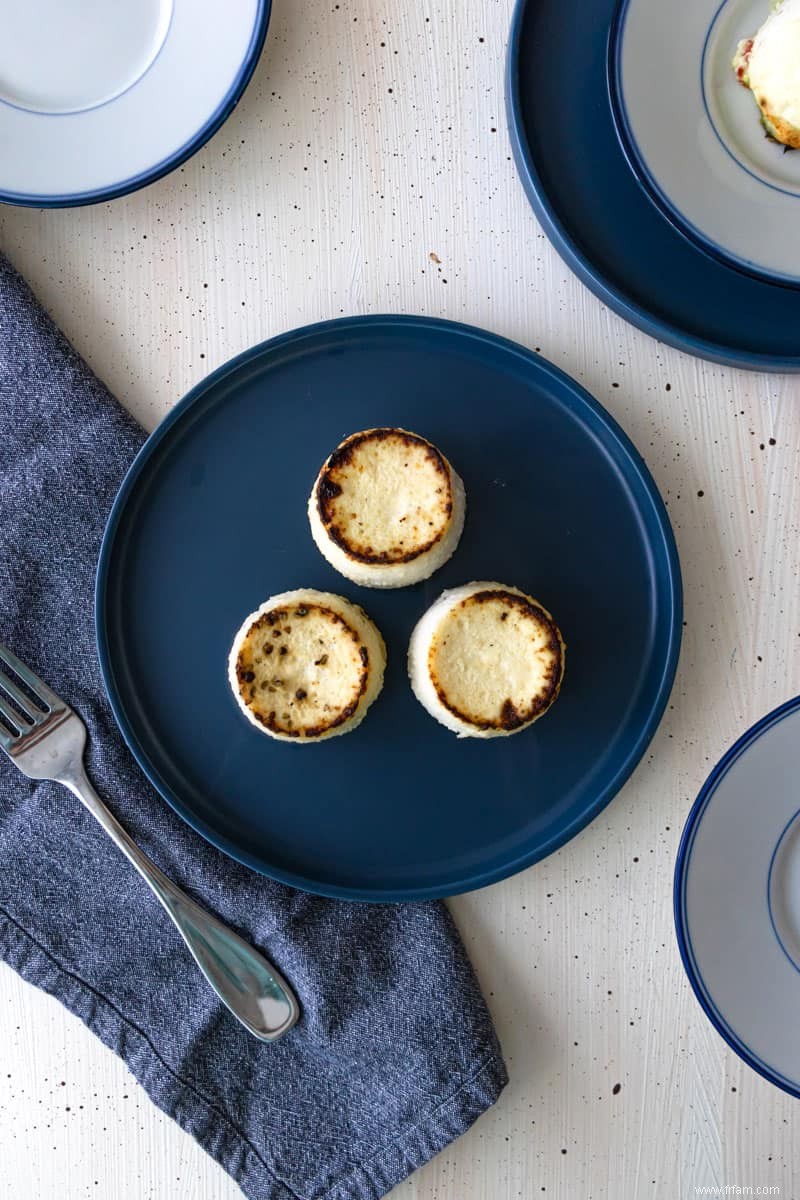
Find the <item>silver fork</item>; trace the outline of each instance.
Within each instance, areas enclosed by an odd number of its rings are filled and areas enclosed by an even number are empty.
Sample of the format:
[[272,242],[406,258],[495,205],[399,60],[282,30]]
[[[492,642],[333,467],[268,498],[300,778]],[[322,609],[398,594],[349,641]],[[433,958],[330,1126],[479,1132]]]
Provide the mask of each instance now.
[[0,661],[35,696],[35,703],[9,675],[0,670],[0,747],[23,774],[32,779],[51,780],[67,786],[84,804],[149,885],[173,921],[202,972],[222,1002],[253,1035],[264,1041],[273,1041],[292,1027],[300,1015],[297,1000],[288,985],[266,959],[233,931],[187,896],[142,852],[97,795],[85,771],[83,759],[87,731],[80,717],[8,649],[0,645]]

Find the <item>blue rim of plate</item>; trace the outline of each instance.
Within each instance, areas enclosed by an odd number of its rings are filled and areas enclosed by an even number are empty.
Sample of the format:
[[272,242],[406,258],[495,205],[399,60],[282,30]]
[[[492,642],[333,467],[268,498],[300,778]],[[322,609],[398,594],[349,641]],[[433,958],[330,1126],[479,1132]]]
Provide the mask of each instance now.
[[[565,372],[535,352],[511,340],[467,324],[437,318],[404,314],[369,314],[313,323],[270,338],[235,356],[194,386],[149,435],[127,472],[112,505],[102,541],[95,582],[95,635],[101,671],[114,718],[130,751],[152,785],[186,823],[213,845],[249,868],[301,890],[338,899],[379,902],[423,901],[476,890],[511,876],[555,852],[588,825],[608,805],[631,776],[659,726],[671,692],[678,663],[682,634],[683,600],[682,579],[676,543],[664,502],[640,453],[622,428],[591,394]],[[152,770],[130,724],[115,683],[112,656],[103,619],[112,553],[116,534],[128,502],[150,458],[186,412],[207,390],[269,350],[352,325],[380,327],[388,324],[455,333],[513,353],[563,383],[586,405],[596,421],[607,429],[626,453],[630,466],[659,519],[671,599],[668,648],[650,714],[614,776],[582,815],[537,850],[523,855],[500,868],[476,873],[465,881],[456,894],[451,888],[410,889],[397,892],[324,885],[262,862],[226,838],[218,835],[189,811],[179,796]]]
[[800,808],[793,814],[786,823],[773,850],[768,870],[767,883],[767,905],[771,926],[775,937],[784,955],[796,972],[800,973],[800,967],[788,948],[778,929],[773,909],[771,884],[776,858],[787,834],[800,816]]
[[[629,120],[621,82],[621,55],[624,26],[631,0],[618,0],[609,33],[607,65],[607,83],[613,119],[620,146],[627,162],[641,188],[675,230],[695,247],[719,263],[760,281],[791,289],[800,288],[800,279],[771,272],[746,259],[738,258],[706,235],[678,210],[652,174],[638,144]],[[705,112],[717,140],[738,166],[760,182],[764,182],[738,160],[722,139],[709,111],[703,75],[703,70],[708,42],[719,15],[728,0],[722,0],[707,31],[700,67],[700,87]]]
[[[786,702],[763,717],[745,732],[724,755],[709,775],[691,809],[682,834],[675,866],[673,897],[674,918],[677,941],[683,965],[697,999],[711,1023],[730,1048],[749,1066],[765,1079],[795,1097],[800,1098],[800,1084],[787,1078],[761,1060],[732,1029],[721,1014],[705,987],[701,973],[695,958],[687,925],[685,895],[689,863],[696,835],[708,804],[727,773],[740,757],[769,729],[800,709],[800,696]],[[786,952],[778,937],[782,951]]]
[[[529,202],[546,235],[566,264],[588,289],[613,311],[631,324],[659,341],[700,358],[725,365],[759,371],[781,371],[794,373],[800,371],[800,357],[755,352],[698,337],[653,314],[609,281],[567,230],[546,192],[525,134],[521,90],[521,48],[527,9],[535,0],[517,0],[509,35],[506,68],[506,111],[513,157]],[[684,238],[685,242],[694,248],[692,240]]]
[[266,37],[271,14],[272,0],[258,0],[258,10],[249,45],[238,73],[226,95],[208,120],[187,143],[160,162],[123,182],[106,188],[81,193],[44,196],[11,192],[0,189],[0,203],[23,207],[45,208],[78,207],[112,200],[136,191],[165,176],[189,159],[214,135],[232,113],[251,78],[258,62]]

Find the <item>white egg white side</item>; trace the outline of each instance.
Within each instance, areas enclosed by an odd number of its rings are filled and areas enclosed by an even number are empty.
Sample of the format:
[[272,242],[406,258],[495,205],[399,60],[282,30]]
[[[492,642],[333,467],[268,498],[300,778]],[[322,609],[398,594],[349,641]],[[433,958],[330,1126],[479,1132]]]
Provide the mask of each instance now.
[[[382,690],[386,661],[386,649],[382,636],[373,622],[359,606],[338,595],[313,589],[299,589],[272,596],[245,619],[236,634],[228,658],[228,679],[237,704],[249,722],[262,733],[276,740],[297,745],[314,744],[352,731],[362,722],[369,708]],[[237,660],[242,646],[255,621],[265,613],[287,605],[304,603],[315,604],[329,609],[338,615],[357,632],[369,655],[368,680],[367,685],[352,716],[337,726],[315,737],[293,737],[269,729],[256,718],[241,695],[236,672]]]

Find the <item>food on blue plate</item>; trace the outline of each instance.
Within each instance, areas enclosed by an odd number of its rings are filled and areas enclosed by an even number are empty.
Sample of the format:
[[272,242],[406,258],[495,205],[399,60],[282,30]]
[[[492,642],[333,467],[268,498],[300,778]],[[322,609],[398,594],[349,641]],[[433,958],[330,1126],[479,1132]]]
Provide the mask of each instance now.
[[792,148],[800,148],[800,0],[782,0],[775,7],[754,37],[740,41],[732,64],[738,81],[751,91],[759,108],[763,125],[768,135],[776,141]]
[[309,500],[308,511],[312,535],[321,553],[338,572],[364,587],[399,588],[427,578],[451,557],[460,539],[465,517],[465,491],[461,480],[443,454],[425,438],[402,429],[382,427],[351,434],[331,454],[319,472]]
[[360,607],[335,594],[308,589],[301,589],[272,596],[244,620],[234,640],[228,663],[229,682],[241,711],[259,729],[273,738],[305,745],[347,733],[358,725],[381,690],[386,662],[385,646],[379,630]]
[[410,640],[408,666],[412,687],[420,703],[436,720],[461,737],[491,738],[517,733],[539,719],[557,699],[564,674],[565,644],[553,617],[540,603],[522,591],[496,582],[474,582],[443,592],[417,623]]

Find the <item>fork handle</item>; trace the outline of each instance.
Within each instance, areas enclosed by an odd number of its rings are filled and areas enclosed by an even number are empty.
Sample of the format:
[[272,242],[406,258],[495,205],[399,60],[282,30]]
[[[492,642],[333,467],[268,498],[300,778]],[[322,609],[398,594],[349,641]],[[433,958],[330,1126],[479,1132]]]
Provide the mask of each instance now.
[[200,969],[220,999],[240,1022],[255,1036],[265,1041],[274,1041],[294,1025],[300,1013],[294,994],[275,968],[257,951],[221,921],[199,905],[169,879],[142,851],[101,800],[81,765],[60,779],[81,801],[149,885],[175,924]]

